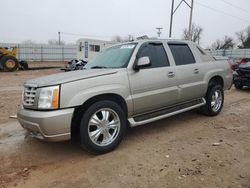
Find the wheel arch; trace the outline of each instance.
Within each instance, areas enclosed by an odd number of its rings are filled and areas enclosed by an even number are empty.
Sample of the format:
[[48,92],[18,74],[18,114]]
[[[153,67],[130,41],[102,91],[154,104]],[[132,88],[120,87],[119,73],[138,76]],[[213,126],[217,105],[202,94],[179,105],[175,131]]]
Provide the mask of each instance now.
[[224,81],[222,77],[223,76],[216,75],[214,76],[212,76],[209,81],[208,83],[208,87],[212,86],[210,85],[218,84],[222,86],[223,89],[224,87]]
[[94,96],[85,101],[83,104],[75,108],[72,118],[71,125],[71,138],[73,138],[73,139],[78,137],[80,121],[81,121],[81,114],[82,114],[93,104],[99,101],[105,100],[109,100],[117,103],[123,110],[126,115],[126,119],[128,115],[128,109],[127,104],[123,97],[117,94],[112,93],[108,93],[106,94],[102,94]]

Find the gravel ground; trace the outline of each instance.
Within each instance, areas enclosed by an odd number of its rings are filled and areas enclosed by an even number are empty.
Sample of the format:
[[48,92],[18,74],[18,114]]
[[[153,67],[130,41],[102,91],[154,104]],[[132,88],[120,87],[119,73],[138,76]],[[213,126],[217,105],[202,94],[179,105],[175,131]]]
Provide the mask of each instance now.
[[114,151],[104,155],[95,156],[81,150],[77,144],[69,142],[55,143],[42,142],[26,135],[26,131],[22,129],[15,119],[10,119],[9,115],[16,115],[16,106],[20,103],[21,87],[25,80],[44,75],[60,72],[57,68],[48,70],[22,71],[11,73],[0,73],[0,172],[0,187],[112,187],[116,188],[121,187],[213,187],[245,187],[250,188],[250,89],[239,91],[233,88],[225,93],[225,103],[222,111],[217,117],[206,117],[194,111],[188,112],[143,126],[130,129],[121,145]]

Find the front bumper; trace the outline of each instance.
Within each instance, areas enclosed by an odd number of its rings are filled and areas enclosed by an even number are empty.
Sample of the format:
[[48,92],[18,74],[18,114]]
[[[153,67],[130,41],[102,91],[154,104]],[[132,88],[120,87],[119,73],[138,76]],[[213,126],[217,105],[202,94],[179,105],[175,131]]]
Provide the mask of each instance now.
[[71,122],[74,110],[74,108],[60,110],[50,111],[38,111],[25,109],[21,106],[18,107],[17,116],[18,120],[22,127],[28,130],[31,134],[33,136],[39,139],[56,142],[59,141],[69,140],[71,137]]
[[235,85],[235,83],[243,86],[250,86],[250,77],[246,77],[242,76],[234,75],[233,81],[234,83]]

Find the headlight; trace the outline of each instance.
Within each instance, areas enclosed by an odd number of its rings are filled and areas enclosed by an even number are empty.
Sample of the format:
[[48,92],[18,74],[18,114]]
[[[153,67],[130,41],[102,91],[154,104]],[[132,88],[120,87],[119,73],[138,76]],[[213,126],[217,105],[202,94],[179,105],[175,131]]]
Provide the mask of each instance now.
[[38,108],[41,109],[57,109],[59,105],[59,86],[51,86],[53,87],[49,87],[41,88],[38,103]]

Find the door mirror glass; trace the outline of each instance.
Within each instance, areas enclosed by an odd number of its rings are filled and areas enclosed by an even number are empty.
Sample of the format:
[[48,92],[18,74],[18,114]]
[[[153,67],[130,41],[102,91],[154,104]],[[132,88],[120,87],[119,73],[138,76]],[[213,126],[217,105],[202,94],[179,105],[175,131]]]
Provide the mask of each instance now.
[[135,70],[139,70],[141,68],[150,66],[151,64],[150,60],[148,56],[143,57],[139,58],[135,68]]

